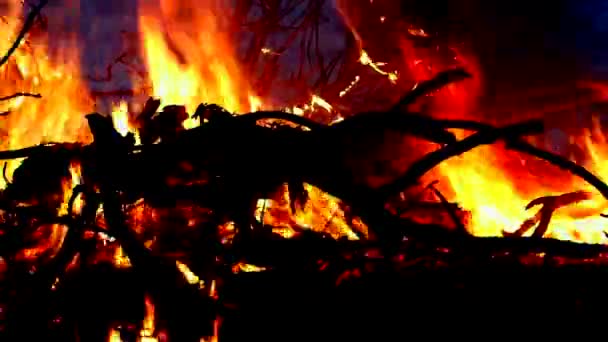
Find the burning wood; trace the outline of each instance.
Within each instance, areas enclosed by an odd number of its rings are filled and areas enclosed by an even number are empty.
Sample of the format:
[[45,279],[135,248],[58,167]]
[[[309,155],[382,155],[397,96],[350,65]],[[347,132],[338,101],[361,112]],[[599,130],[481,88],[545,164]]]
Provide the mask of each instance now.
[[[41,202],[38,194],[70,193],[62,188],[62,179],[71,179],[69,165],[78,162],[83,183],[75,188],[63,217],[55,220],[67,225],[68,231],[60,251],[53,261],[52,283],[80,249],[80,230],[94,228],[99,205],[103,203],[104,231],[117,239],[128,256],[131,265],[147,279],[158,282],[157,274],[161,274],[170,283],[155,285],[151,293],[165,312],[175,312],[166,302],[167,298],[199,302],[206,297],[197,291],[205,287],[183,263],[170,265],[147,250],[128,227],[123,206],[141,198],[150,205],[174,207],[183,200],[212,209],[211,225],[216,227],[226,219],[237,223],[236,238],[224,258],[239,261],[231,266],[232,271],[264,271],[263,267],[249,265],[241,261],[248,258],[264,260],[270,266],[283,265],[285,260],[256,256],[255,244],[270,242],[266,227],[257,223],[253,216],[258,198],[266,198],[284,183],[293,186],[307,182],[341,198],[367,223],[370,231],[378,240],[385,256],[393,255],[404,236],[426,243],[449,246],[449,250],[458,251],[466,245],[493,257],[503,251],[541,250],[553,254],[585,253],[590,247],[577,247],[548,240],[531,242],[521,239],[483,240],[464,235],[461,228],[457,233],[439,232],[430,224],[417,224],[386,213],[381,205],[397,190],[417,182],[424,173],[447,158],[463,153],[481,144],[489,144],[501,138],[513,143],[523,133],[540,131],[539,123],[534,121],[497,128],[486,125],[478,132],[458,142],[443,127],[462,123],[432,120],[411,114],[389,112],[357,115],[330,126],[323,126],[303,121],[301,117],[278,112],[262,112],[233,116],[219,107],[204,105],[197,112],[206,122],[193,129],[183,130],[180,125],[188,116],[181,107],[166,107],[161,113],[150,115],[148,111],[156,111],[159,102],[149,101],[141,117],[139,135],[148,137],[142,145],[136,145],[133,136],[123,136],[116,131],[110,118],[91,113],[88,118],[94,140],[90,145],[58,144],[2,153],[0,157],[28,157],[16,171],[11,182],[3,194],[4,210],[9,214],[5,220],[12,230],[24,228],[23,220],[39,220],[43,211],[47,221],[63,200],[51,197]],[[387,130],[391,127],[405,134],[411,133],[446,145],[411,165],[406,173],[377,188],[361,179],[345,177],[349,164],[331,154],[320,154],[312,165],[323,166],[326,174],[286,154],[245,173],[241,171],[255,163],[252,157],[257,147],[239,146],[223,141],[222,137],[238,135],[246,140],[269,146],[288,143],[299,157],[312,146],[341,146],[339,150],[346,151],[354,142],[344,142],[354,134]],[[267,245],[282,258],[289,256],[293,262],[308,264],[305,257],[314,259],[343,254],[341,245],[321,243],[323,239],[297,239],[305,245],[316,246],[316,252],[309,256],[301,250],[295,254]],[[551,214],[558,206],[587,197],[587,193],[582,193],[566,203],[559,197],[538,199],[530,204],[549,203],[541,212]],[[257,121],[277,118],[307,125],[310,131],[282,125],[269,127],[258,125]],[[75,198],[81,193],[85,196],[79,213],[74,210]],[[163,131],[155,130],[154,120],[175,122],[170,126],[162,125]],[[182,283],[174,297],[166,292],[174,282]],[[27,202],[37,211],[19,212],[19,204]],[[538,236],[549,227],[544,215],[541,219]],[[51,288],[50,278],[40,277],[44,288]],[[589,250],[593,255],[606,250],[602,246]],[[449,211],[453,210],[443,197],[444,207]],[[49,264],[40,264],[42,269],[52,269]],[[56,173],[47,172],[52,164]],[[45,177],[39,174],[44,164]],[[292,193],[291,200],[300,195]],[[339,274],[337,283],[345,276]],[[173,133],[165,130],[173,126]],[[347,156],[344,151],[337,155]]]

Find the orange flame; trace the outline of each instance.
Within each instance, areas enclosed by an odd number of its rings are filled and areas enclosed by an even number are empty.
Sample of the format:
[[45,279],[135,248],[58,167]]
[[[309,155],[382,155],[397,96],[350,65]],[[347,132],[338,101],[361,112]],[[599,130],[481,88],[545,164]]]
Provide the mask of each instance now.
[[213,8],[211,1],[192,1],[186,0],[176,1],[162,0],[160,9],[149,6],[140,1],[141,14],[139,20],[146,60],[154,93],[166,103],[185,105],[191,114],[200,102],[219,104],[231,112],[247,112],[250,97],[255,95],[242,75],[231,41],[223,31],[219,8]]

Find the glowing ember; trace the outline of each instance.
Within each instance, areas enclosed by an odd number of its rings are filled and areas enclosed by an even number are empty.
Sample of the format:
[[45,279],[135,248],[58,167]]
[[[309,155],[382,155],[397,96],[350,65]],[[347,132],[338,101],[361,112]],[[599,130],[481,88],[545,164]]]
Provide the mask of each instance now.
[[312,94],[309,104],[305,104],[302,106],[294,106],[290,108],[284,108],[285,112],[297,115],[303,115],[314,111],[320,108],[324,110],[329,113],[333,113],[333,108],[331,104],[324,99],[317,95]]
[[115,250],[114,259],[114,264],[116,267],[123,268],[128,268],[132,266],[130,261],[128,257],[124,252],[122,246],[117,246]]
[[260,272],[266,270],[266,268],[250,264],[242,263],[238,263],[234,265],[233,264],[232,269],[233,273],[246,272]]
[[359,61],[362,65],[365,65],[370,67],[379,74],[387,76],[390,81],[394,83],[398,80],[398,76],[396,72],[387,72],[381,69],[381,68],[384,64],[385,63],[375,62],[373,61],[365,50],[362,50],[361,53]]
[[176,261],[176,263],[177,267],[184,276],[188,283],[192,285],[198,285],[200,289],[201,288],[204,288],[204,281],[200,279],[197,275],[193,273],[187,265],[178,261]]
[[343,97],[344,96],[351,91],[352,88],[360,81],[360,77],[357,75],[353,81],[343,90],[339,93],[339,97]]

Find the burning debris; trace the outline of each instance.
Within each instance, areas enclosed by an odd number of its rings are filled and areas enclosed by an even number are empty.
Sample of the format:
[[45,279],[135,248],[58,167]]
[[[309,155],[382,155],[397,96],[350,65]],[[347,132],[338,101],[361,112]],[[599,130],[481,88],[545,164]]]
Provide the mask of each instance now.
[[[385,205],[392,196],[419,182],[422,176],[441,162],[484,144],[490,144],[502,139],[514,148],[546,159],[584,178],[605,194],[606,186],[589,172],[547,152],[542,152],[519,140],[522,135],[541,132],[542,126],[537,120],[500,127],[457,120],[439,120],[397,111],[359,114],[328,126],[321,125],[296,115],[280,112],[255,112],[236,116],[215,105],[200,104],[194,115],[203,122],[197,127],[183,130],[183,123],[189,116],[183,107],[168,106],[158,113],[160,102],[150,98],[137,120],[139,127],[135,133],[119,134],[111,118],[95,113],[87,115],[94,141],[89,145],[55,143],[17,151],[0,152],[0,158],[27,158],[16,170],[2,197],[4,216],[3,246],[22,251],[29,243],[18,238],[38,234],[45,225],[62,235],[62,242],[52,257],[36,258],[36,282],[39,289],[53,289],[74,260],[79,258],[81,264],[94,255],[102,234],[121,244],[112,258],[114,265],[132,267],[145,279],[156,282],[166,279],[150,289],[152,297],[164,313],[179,314],[167,301],[186,301],[211,308],[216,278],[222,274],[221,265],[226,265],[229,273],[264,271],[268,268],[299,267],[318,267],[316,260],[332,260],[358,244],[354,242],[344,245],[324,235],[298,226],[297,218],[291,227],[297,234],[286,240],[255,213],[260,198],[270,198],[286,184],[289,211],[305,206],[310,197],[301,185],[306,183],[323,190],[343,201],[343,216],[356,239],[378,242],[380,256],[389,260],[402,253],[404,238],[445,247],[455,252],[463,248],[471,248],[491,259],[506,251],[523,255],[537,250],[555,256],[586,254],[598,256],[606,250],[601,246],[577,246],[558,241],[517,239],[487,240],[471,236],[449,202],[434,186],[430,186],[459,228],[452,233],[430,224],[417,223],[396,212],[387,211]],[[144,205],[158,209],[174,209],[184,205],[211,209],[204,222],[197,222],[194,216],[186,217],[183,226],[198,229],[196,242],[205,247],[198,259],[201,275],[196,275],[182,262],[170,264],[148,249],[137,232],[129,228],[128,207]],[[377,142],[372,139],[392,130],[425,139],[443,146],[410,165],[404,173],[393,176],[389,169],[381,171],[390,182],[377,186],[366,177],[358,178],[352,163],[368,156],[360,151],[349,157],[348,150],[360,148],[352,138],[361,139],[368,148]],[[539,220],[539,226],[534,236],[541,237],[547,230],[551,216],[558,207],[590,198],[588,192],[577,192],[559,197],[539,198],[529,204],[545,204],[535,219],[525,222],[515,235],[520,236]],[[256,164],[257,143],[263,146],[286,144],[293,151]],[[464,75],[460,69],[443,73],[412,91],[420,96],[420,89],[431,91],[452,81],[448,73]],[[444,129],[465,126],[479,131],[461,141]],[[218,228],[229,222],[234,226],[230,243],[222,245]],[[243,145],[222,138],[235,135],[256,145]],[[361,276],[360,269],[336,277],[337,284],[354,274]],[[355,229],[354,214],[366,224],[363,232]],[[268,126],[257,122],[279,120],[296,125],[275,124]],[[183,321],[171,331],[186,331],[183,323],[192,321],[182,316]],[[330,146],[331,153],[322,154],[316,146]],[[400,105],[416,99],[410,93]],[[303,156],[313,163],[302,163]],[[178,215],[171,222],[177,226]],[[136,144],[136,133],[142,144]],[[283,241],[294,241],[283,246]]]

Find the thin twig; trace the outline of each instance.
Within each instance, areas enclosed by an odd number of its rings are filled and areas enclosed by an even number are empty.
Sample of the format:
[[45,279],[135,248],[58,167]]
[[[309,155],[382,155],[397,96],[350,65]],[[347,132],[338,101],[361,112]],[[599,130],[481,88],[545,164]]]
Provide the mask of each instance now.
[[12,183],[9,180],[7,176],[7,168],[8,162],[5,162],[3,166],[3,174],[2,174],[5,181],[6,185],[10,185]]
[[433,181],[427,186],[438,198],[450,217],[454,223],[457,230],[458,231],[465,234],[469,234],[465,226],[460,219],[455,211],[452,206],[444,195],[435,186],[439,181]]
[[14,94],[2,97],[0,97],[0,101],[5,101],[13,99],[19,97],[25,97],[40,98],[42,97],[41,94],[35,93],[19,92]]
[[4,65],[9,59],[16,50],[21,43],[27,33],[31,28],[35,22],[35,20],[40,13],[43,7],[46,6],[49,0],[41,0],[39,4],[35,6],[33,6],[24,23],[22,28],[18,34],[15,40],[4,56],[0,60],[0,66]]

